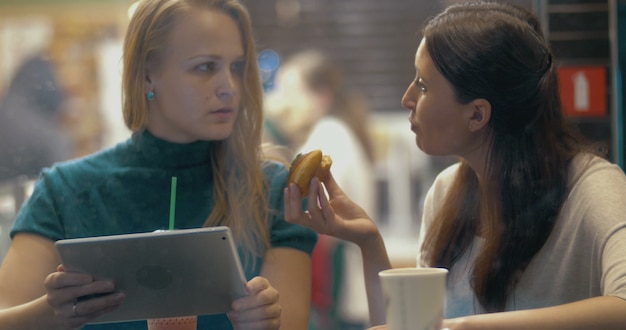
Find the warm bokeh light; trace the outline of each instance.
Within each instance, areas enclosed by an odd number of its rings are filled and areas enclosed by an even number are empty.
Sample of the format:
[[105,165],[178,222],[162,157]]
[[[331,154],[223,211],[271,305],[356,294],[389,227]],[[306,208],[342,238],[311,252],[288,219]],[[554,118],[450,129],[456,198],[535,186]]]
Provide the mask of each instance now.
[[136,9],[139,4],[139,1],[135,1],[129,6],[128,11],[128,18],[131,19]]

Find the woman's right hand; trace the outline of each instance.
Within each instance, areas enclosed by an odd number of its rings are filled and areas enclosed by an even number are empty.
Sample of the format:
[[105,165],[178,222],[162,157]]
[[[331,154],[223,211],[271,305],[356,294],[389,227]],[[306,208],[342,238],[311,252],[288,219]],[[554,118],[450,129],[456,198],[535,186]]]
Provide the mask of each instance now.
[[331,173],[324,182],[328,194],[327,198],[324,188],[317,178],[313,178],[310,185],[306,213],[302,209],[302,197],[299,189],[294,183],[285,189],[284,195],[285,205],[284,209],[286,222],[307,226],[319,233],[336,237],[340,239],[353,242],[360,246],[366,243],[371,239],[379,236],[378,228],[362,208],[351,200],[338,185]]
[[[95,281],[92,276],[87,274],[74,272],[65,272],[62,265],[59,265],[56,272],[49,274],[46,278],[44,282],[47,292],[47,300],[55,315],[61,323],[65,325],[70,329],[78,329],[84,326],[88,322],[104,314],[114,310],[122,303],[126,296],[123,292],[113,292],[114,288],[114,284],[109,281]],[[88,299],[87,296],[95,295]]]
[[237,299],[233,304],[233,310],[228,313],[228,317],[232,324],[234,329],[250,329],[254,330],[279,329],[281,325],[281,318],[282,308],[279,303],[279,292],[269,282],[265,277],[257,276],[252,279],[246,284],[247,296]]

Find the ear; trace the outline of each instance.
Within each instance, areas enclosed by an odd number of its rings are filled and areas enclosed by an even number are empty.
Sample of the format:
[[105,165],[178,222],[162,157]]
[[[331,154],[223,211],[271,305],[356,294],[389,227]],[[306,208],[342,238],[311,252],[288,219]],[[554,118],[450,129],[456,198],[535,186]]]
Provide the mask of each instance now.
[[471,132],[475,132],[480,130],[487,126],[489,122],[491,115],[491,105],[489,101],[485,99],[479,98],[481,99],[476,99],[470,102],[470,107],[471,105],[468,127]]
[[147,62],[146,66],[144,84],[144,94],[155,90],[155,85],[154,80],[152,76],[154,71],[151,64]]

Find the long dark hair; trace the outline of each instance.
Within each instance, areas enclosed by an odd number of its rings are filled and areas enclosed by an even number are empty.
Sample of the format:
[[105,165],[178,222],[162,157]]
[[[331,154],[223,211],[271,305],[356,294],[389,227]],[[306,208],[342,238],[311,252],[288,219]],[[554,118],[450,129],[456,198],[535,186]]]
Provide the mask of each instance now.
[[478,98],[484,98],[490,102],[492,109],[487,129],[489,133],[485,176],[480,182],[471,167],[462,160],[452,188],[427,235],[423,247],[423,260],[426,264],[450,268],[468,248],[476,235],[483,236],[485,242],[474,263],[471,284],[480,304],[489,312],[504,310],[508,299],[524,270],[549,237],[567,193],[567,166],[575,154],[582,150],[584,142],[580,135],[567,124],[562,115],[556,71],[551,49],[545,41],[536,16],[522,9],[503,4],[475,2],[451,6],[428,23],[423,31],[427,49],[437,69],[454,87],[457,101],[464,104]]

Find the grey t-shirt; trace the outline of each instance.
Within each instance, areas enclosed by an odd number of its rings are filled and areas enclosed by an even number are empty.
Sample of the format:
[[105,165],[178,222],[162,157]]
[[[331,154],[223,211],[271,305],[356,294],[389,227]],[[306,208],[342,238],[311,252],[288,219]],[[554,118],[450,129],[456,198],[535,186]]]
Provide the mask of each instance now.
[[[569,168],[569,192],[550,237],[528,266],[507,303],[507,310],[518,310],[538,308],[563,304],[598,296],[617,296],[626,300],[626,177],[619,167],[600,158],[586,154],[575,156]],[[446,318],[484,313],[469,284],[472,262],[482,246],[482,238],[477,237],[470,248],[450,270],[446,301]],[[458,170],[458,163],[441,172],[427,194],[420,236],[420,244],[443,200]],[[421,259],[418,254],[418,266]]]

